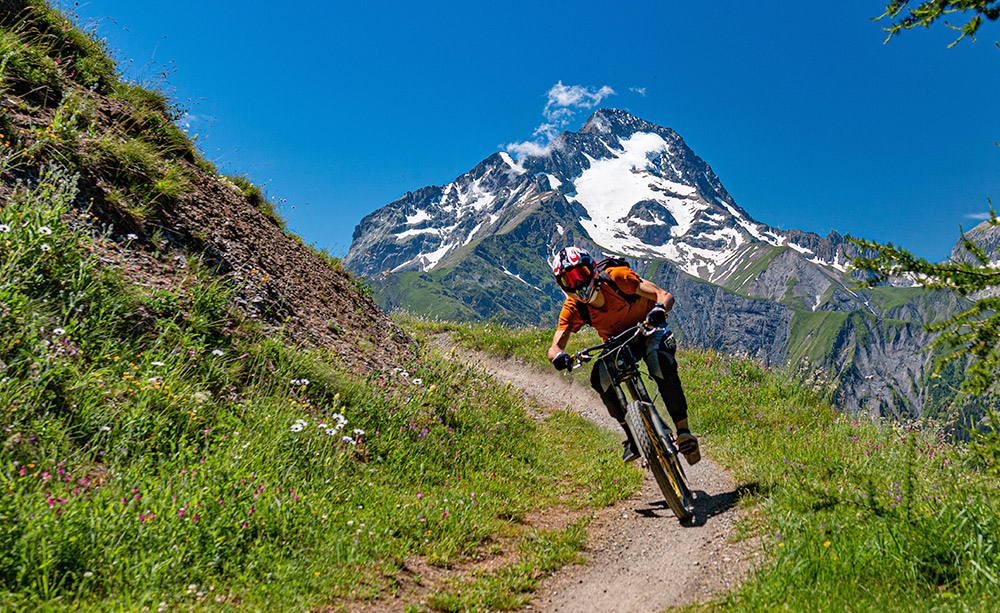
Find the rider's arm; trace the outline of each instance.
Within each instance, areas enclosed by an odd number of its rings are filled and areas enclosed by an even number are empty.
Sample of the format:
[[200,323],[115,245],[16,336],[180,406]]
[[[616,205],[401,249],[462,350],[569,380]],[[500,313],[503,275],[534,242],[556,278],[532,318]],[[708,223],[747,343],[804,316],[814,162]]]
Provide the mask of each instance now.
[[552,360],[559,352],[564,351],[568,343],[570,337],[572,333],[569,330],[561,329],[556,331],[553,337],[552,343],[547,353],[548,360]]
[[652,300],[656,303],[664,304],[664,310],[668,312],[671,310],[674,304],[674,298],[671,293],[659,287],[652,282],[645,279],[640,279],[640,282],[636,290],[636,294]]

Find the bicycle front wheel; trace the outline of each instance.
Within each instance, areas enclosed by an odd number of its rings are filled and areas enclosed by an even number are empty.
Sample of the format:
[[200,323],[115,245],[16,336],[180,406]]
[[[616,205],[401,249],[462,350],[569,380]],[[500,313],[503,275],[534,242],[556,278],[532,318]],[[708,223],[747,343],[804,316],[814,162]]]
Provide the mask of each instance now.
[[693,516],[693,504],[690,491],[676,455],[665,436],[662,424],[652,422],[659,419],[652,404],[635,401],[629,403],[626,409],[626,420],[643,456],[647,462],[667,503],[678,519],[683,521]]

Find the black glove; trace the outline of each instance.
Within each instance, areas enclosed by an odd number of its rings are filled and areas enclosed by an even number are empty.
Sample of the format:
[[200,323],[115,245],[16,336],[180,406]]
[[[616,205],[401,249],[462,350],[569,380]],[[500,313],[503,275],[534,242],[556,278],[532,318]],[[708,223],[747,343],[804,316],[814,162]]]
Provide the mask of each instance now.
[[551,361],[554,366],[557,370],[568,370],[572,365],[572,359],[570,355],[564,351],[560,351]]
[[653,308],[648,313],[645,321],[647,325],[654,327],[658,327],[665,324],[667,313],[665,306],[661,303],[656,303]]

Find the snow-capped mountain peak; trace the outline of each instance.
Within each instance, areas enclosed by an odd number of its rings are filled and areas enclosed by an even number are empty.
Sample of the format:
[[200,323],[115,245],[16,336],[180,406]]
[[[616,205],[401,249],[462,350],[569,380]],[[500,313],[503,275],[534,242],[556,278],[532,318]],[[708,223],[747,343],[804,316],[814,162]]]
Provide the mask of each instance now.
[[789,246],[819,264],[840,268],[835,249],[816,236],[798,233],[821,250],[796,241],[794,235],[757,222],[735,203],[711,168],[689,148],[675,131],[641,120],[622,110],[602,109],[595,112],[578,132],[563,132],[543,154],[515,160],[505,151],[493,155],[447,185],[427,187],[410,193],[366,217],[356,229],[348,263],[356,267],[362,256],[369,265],[360,267],[371,272],[429,271],[478,238],[498,231],[502,220],[533,204],[546,192],[555,192],[575,218],[567,219],[559,227],[579,226],[586,238],[605,250],[634,257],[668,259],[689,274],[714,282],[727,273],[735,260],[753,244]]

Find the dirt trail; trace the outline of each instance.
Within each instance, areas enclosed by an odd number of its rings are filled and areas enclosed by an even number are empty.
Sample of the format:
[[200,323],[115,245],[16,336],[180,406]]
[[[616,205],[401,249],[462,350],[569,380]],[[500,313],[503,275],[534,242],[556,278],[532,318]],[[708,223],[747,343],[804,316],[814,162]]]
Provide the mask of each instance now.
[[[552,612],[656,612],[672,606],[681,606],[705,600],[734,588],[752,567],[757,556],[753,542],[730,543],[742,511],[735,507],[739,494],[732,476],[704,454],[701,463],[686,469],[696,500],[696,521],[682,526],[674,517],[648,470],[641,491],[616,505],[598,511],[588,529],[589,539],[585,564],[568,566],[546,580],[526,610]],[[507,381],[538,399],[540,410],[570,410],[607,429],[620,433],[620,429],[592,390],[554,371],[548,374],[513,359],[502,359],[455,347],[455,353],[466,363],[476,364],[502,381]],[[433,341],[443,351],[451,351],[454,346],[448,336],[438,335]]]

